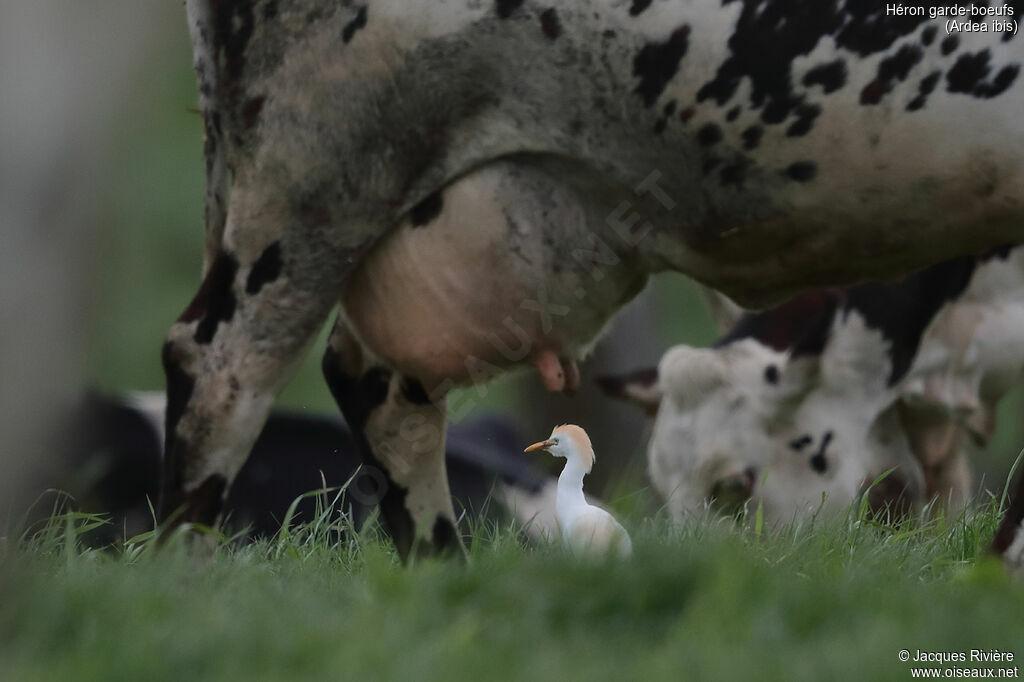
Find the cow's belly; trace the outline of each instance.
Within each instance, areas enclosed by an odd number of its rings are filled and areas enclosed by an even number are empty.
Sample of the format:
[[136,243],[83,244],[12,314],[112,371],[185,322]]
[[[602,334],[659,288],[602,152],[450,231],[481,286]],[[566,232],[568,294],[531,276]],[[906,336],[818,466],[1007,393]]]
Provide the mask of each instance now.
[[521,364],[538,363],[544,354],[573,360],[584,354],[613,313],[641,290],[647,275],[624,255],[586,246],[599,237],[609,247],[615,244],[590,230],[601,226],[575,192],[541,171],[526,166],[502,162],[479,170],[443,190],[439,212],[430,209],[430,199],[368,253],[347,283],[342,300],[347,321],[363,343],[382,361],[432,387],[483,381],[495,372]]

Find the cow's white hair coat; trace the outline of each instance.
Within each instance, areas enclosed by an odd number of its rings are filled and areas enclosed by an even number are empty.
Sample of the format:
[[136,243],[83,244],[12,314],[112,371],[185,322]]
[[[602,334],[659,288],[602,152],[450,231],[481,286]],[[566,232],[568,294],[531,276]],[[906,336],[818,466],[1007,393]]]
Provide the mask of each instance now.
[[[663,395],[648,449],[651,478],[676,518],[706,505],[716,482],[752,469],[756,474],[751,499],[762,505],[767,519],[784,522],[820,511],[842,511],[878,477],[891,469],[912,502],[924,502],[927,465],[963,466],[954,458],[965,457],[966,439],[955,435],[963,429],[984,443],[991,434],[996,403],[1009,389],[1024,367],[1024,248],[1016,248],[1006,258],[994,257],[981,261],[963,295],[941,307],[929,325],[907,375],[890,386],[890,344],[880,330],[870,327],[855,309],[835,316],[827,343],[820,356],[791,357],[750,338],[718,348],[696,349],[681,345],[668,351],[660,364],[658,386]],[[938,423],[952,435],[930,450],[926,423],[907,419],[907,411],[929,411],[943,415]],[[808,457],[828,432],[825,472],[810,467]],[[964,503],[968,490],[946,491],[954,505]],[[765,381],[765,367],[778,367],[779,382]],[[955,471],[959,487],[970,485],[969,472]],[[813,439],[797,451],[793,444],[809,435]]]

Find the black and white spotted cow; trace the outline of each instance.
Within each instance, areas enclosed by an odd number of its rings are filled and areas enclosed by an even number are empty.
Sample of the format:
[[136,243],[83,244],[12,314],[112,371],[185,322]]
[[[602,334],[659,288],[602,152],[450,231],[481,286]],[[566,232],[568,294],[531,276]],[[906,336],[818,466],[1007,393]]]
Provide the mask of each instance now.
[[675,519],[709,502],[729,513],[753,499],[763,506],[765,517],[780,522],[826,510],[843,511],[884,472],[894,471],[869,492],[869,500],[875,508],[900,502],[902,508],[915,507],[934,497],[955,508],[964,505],[972,492],[967,440],[984,445],[995,429],[995,406],[1024,369],[1024,247],[999,249],[977,258],[961,257],[924,270],[895,283],[870,283],[803,294],[769,311],[747,314],[711,348],[675,347],[665,354],[658,369],[604,380],[604,387],[657,413],[648,453],[652,480]]
[[332,309],[341,307],[323,364],[325,375],[367,458],[390,477],[381,512],[403,555],[458,548],[444,465],[445,396],[453,386],[482,383],[501,370],[533,363],[552,390],[575,388],[576,362],[612,315],[658,270],[682,271],[750,305],[771,302],[801,289],[894,273],[1019,238],[1023,214],[1024,89],[1018,76],[1024,43],[1008,31],[943,34],[943,19],[887,15],[885,2],[841,0],[626,1],[457,0],[410,5],[406,0],[186,0],[206,136],[206,268],[200,290],[169,333],[162,355],[168,381],[168,431],[161,517],[213,523],[274,399]]

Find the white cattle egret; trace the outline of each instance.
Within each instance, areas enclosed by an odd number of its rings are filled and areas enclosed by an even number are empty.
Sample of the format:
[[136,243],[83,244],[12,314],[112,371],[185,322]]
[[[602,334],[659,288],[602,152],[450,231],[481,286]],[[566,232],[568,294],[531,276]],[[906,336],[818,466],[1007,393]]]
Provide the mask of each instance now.
[[583,477],[592,470],[595,454],[587,433],[579,426],[567,424],[555,428],[548,439],[526,447],[525,452],[544,450],[556,457],[566,458],[566,463],[557,483],[556,515],[564,542],[574,550],[601,553],[615,552],[619,556],[629,556],[632,552],[631,540],[626,530],[607,511],[591,505],[586,501],[583,491]]

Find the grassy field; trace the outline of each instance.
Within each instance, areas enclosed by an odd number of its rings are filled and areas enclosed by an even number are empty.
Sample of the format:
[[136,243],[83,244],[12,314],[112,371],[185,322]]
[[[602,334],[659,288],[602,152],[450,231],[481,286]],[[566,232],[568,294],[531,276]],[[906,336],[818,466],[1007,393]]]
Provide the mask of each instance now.
[[755,521],[742,525],[702,518],[675,530],[659,519],[632,524],[637,554],[628,562],[583,561],[551,545],[527,546],[513,528],[475,529],[466,564],[429,561],[403,568],[373,525],[339,544],[323,523],[304,526],[262,543],[240,547],[221,541],[199,557],[177,541],[156,552],[150,538],[135,538],[116,551],[85,551],[76,537],[94,518],[58,519],[46,534],[17,548],[7,547],[0,563],[0,680],[392,680],[534,679],[603,680],[757,680],[911,679],[911,664],[898,660],[900,649],[954,652],[993,648],[1024,656],[1024,585],[1009,580],[999,563],[979,556],[995,526],[994,502],[973,517],[889,526],[868,520],[854,510],[843,520],[759,533]]

